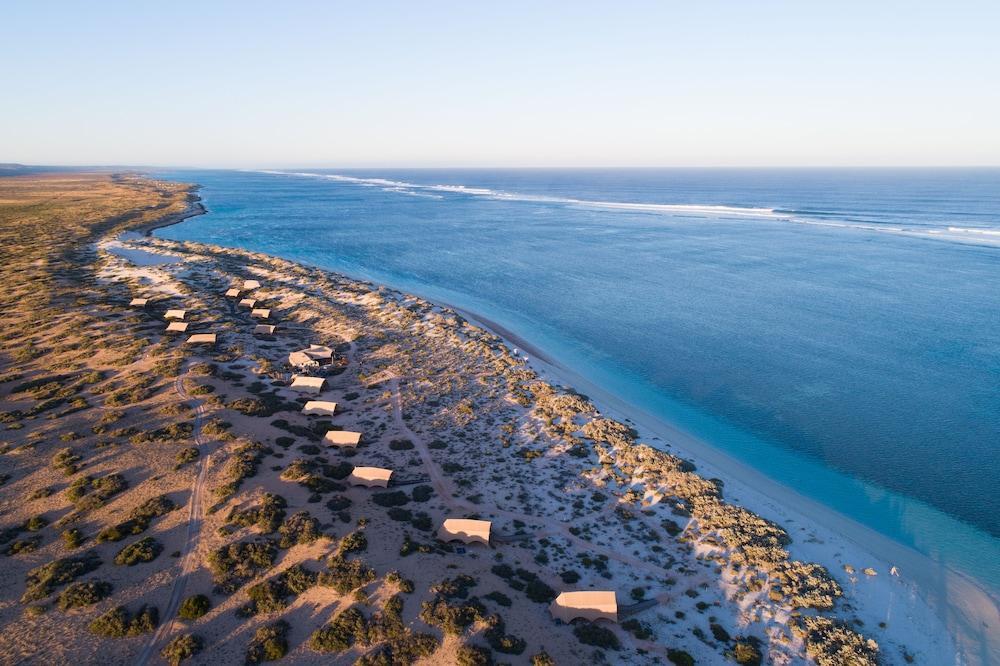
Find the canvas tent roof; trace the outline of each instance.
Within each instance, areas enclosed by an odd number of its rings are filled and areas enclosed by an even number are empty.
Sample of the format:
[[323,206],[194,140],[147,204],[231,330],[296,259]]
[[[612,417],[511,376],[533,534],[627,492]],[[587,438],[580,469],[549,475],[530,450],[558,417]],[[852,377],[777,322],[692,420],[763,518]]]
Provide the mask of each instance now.
[[276,326],[274,325],[263,324],[259,324],[254,327],[253,333],[257,335],[270,335],[274,333]]
[[356,447],[360,440],[361,436],[360,432],[333,430],[326,432],[324,438],[324,442],[330,445],[337,446],[345,446]]
[[164,314],[165,319],[169,319],[184,320],[187,311],[180,309],[171,309],[166,311],[165,316]]
[[553,616],[567,623],[577,618],[583,618],[589,621],[594,621],[598,619],[606,619],[614,622],[618,621],[618,609],[615,591],[574,591],[561,593],[550,605],[550,611]]
[[128,305],[138,307],[142,307],[146,306],[149,300],[148,298],[133,298]]
[[251,316],[260,318],[265,319],[269,318],[270,314],[270,309],[264,308],[257,309],[252,309]]
[[302,375],[298,375],[293,378],[291,389],[304,392],[317,393],[321,392],[325,383],[325,379],[321,377],[314,377]]
[[354,485],[361,485],[367,487],[387,487],[393,473],[392,470],[374,467],[355,467],[352,471],[348,478],[348,482]]
[[252,309],[256,306],[256,299],[248,298],[243,298],[239,303],[239,307],[246,307]]
[[225,296],[233,298],[240,296],[241,290],[237,288],[231,288],[225,292]]
[[246,279],[243,284],[243,290],[251,290],[260,288],[260,282],[256,280]]
[[302,411],[303,414],[321,415],[330,416],[334,415],[336,409],[337,403],[329,401],[307,401]]
[[209,334],[196,334],[192,335],[188,338],[187,343],[192,344],[210,344],[215,345],[217,337],[213,332]]
[[169,332],[185,332],[190,324],[186,322],[173,321],[167,324],[166,331]]
[[466,544],[475,543],[489,544],[491,521],[449,518],[444,521],[437,534],[437,538],[443,541],[459,540]]

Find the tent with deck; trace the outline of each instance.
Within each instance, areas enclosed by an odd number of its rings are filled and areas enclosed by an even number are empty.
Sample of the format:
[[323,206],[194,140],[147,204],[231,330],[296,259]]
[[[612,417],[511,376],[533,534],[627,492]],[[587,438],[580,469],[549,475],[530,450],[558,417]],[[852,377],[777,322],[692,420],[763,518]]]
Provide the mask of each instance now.
[[575,618],[582,618],[592,622],[600,619],[604,619],[614,622],[618,622],[618,608],[615,591],[575,591],[561,593],[550,605],[550,613],[556,618],[570,624]]
[[250,279],[246,279],[243,284],[243,289],[248,291],[260,288],[261,285],[259,281]]
[[130,301],[129,305],[133,307],[144,307],[148,304],[149,300],[148,298],[134,298]]
[[166,332],[173,332],[182,333],[186,331],[190,323],[177,321],[173,321],[168,324],[166,328]]
[[439,529],[437,535],[438,539],[445,542],[457,540],[467,544],[478,543],[489,545],[491,522],[481,520],[449,518],[445,520]]
[[216,334],[212,333],[208,334],[195,334],[190,336],[186,342],[189,344],[205,344],[212,345],[216,344],[217,338]]
[[255,308],[257,301],[256,299],[248,298],[243,298],[239,303],[239,307],[245,307],[251,309]]
[[240,296],[241,290],[237,288],[231,288],[225,292],[225,296],[231,298],[236,298]]
[[164,318],[168,320],[183,320],[186,315],[186,311],[181,309],[171,309],[166,311]]
[[264,308],[256,308],[251,311],[251,316],[256,318],[267,319],[270,317],[270,309]]
[[256,335],[273,335],[277,326],[273,325],[263,324],[259,324],[254,327],[253,333]]

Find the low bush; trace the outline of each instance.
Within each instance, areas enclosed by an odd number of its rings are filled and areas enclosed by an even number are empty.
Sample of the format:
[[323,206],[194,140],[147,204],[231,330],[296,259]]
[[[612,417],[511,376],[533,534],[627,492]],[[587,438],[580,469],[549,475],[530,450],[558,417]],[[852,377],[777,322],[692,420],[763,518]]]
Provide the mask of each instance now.
[[245,660],[246,664],[255,664],[270,661],[275,661],[284,657],[288,653],[287,635],[290,628],[289,624],[282,619],[257,629],[248,647]]
[[158,624],[158,609],[155,607],[143,605],[135,615],[131,615],[124,607],[120,606],[113,608],[90,623],[89,630],[96,635],[105,637],[118,638],[135,636],[144,634],[153,631]]
[[67,610],[92,605],[109,596],[112,590],[112,584],[102,581],[89,581],[85,582],[74,582],[68,585],[59,595],[57,605],[61,610]]
[[162,552],[163,546],[156,540],[152,537],[145,537],[119,550],[113,561],[118,565],[133,566],[140,563],[144,563],[153,561]]
[[184,599],[178,610],[178,616],[182,619],[191,621],[199,619],[207,613],[210,609],[211,603],[208,597],[202,594],[197,594]]
[[582,622],[574,626],[573,633],[581,643],[607,649],[619,650],[621,646],[618,638],[614,632],[595,623],[589,622]]
[[203,648],[203,641],[200,637],[190,634],[182,634],[177,636],[173,639],[162,649],[160,653],[164,660],[172,666],[179,666],[184,660],[192,658],[200,652]]
[[397,491],[374,493],[372,496],[372,501],[379,506],[386,507],[403,506],[409,502],[409,497],[404,491]]
[[63,558],[58,559],[30,570],[26,576],[26,590],[21,598],[22,604],[47,597],[55,588],[69,583],[81,576],[97,569],[102,563],[100,557],[95,553],[91,551],[80,556]]

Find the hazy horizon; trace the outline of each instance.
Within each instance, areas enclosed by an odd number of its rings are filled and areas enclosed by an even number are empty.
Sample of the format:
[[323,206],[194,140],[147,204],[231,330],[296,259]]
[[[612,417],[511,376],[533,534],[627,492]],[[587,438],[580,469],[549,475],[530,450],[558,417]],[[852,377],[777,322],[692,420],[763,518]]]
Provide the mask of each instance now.
[[684,6],[641,2],[563,7],[516,3],[498,7],[388,3],[377,8],[309,3],[288,9],[259,4],[136,6],[118,2],[97,8],[58,3],[9,6],[0,29],[0,53],[11,66],[0,73],[7,104],[0,111],[0,161],[53,165],[151,165],[226,168],[500,168],[559,167],[992,166],[1000,164],[1000,90],[997,86],[1000,45],[992,33],[1000,12],[995,3],[963,2],[956,5],[842,3],[828,8],[796,4]]

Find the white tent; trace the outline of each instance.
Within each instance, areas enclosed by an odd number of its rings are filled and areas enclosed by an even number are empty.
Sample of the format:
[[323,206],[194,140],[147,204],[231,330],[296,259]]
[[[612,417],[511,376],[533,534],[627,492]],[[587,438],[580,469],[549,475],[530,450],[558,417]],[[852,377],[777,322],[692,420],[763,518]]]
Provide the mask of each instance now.
[[489,544],[491,522],[480,520],[447,518],[437,532],[437,538],[444,541],[458,540],[466,544],[475,543]]
[[356,447],[359,443],[361,436],[360,432],[332,430],[326,433],[323,441],[329,445],[341,447]]
[[243,290],[252,290],[260,288],[261,285],[259,281],[255,280],[248,280],[250,279],[244,281],[243,286]]
[[165,316],[164,314],[165,319],[183,320],[185,318],[186,312],[185,310],[177,309],[171,309],[166,311]]
[[239,306],[248,308],[253,309],[257,303],[256,299],[248,298],[244,298],[239,302]]
[[302,411],[302,414],[311,415],[333,416],[337,406],[337,402],[325,401],[307,401]]
[[207,344],[212,345],[216,344],[217,336],[213,333],[209,334],[195,334],[190,336],[187,341],[188,344]]
[[308,393],[318,394],[322,392],[325,383],[325,379],[321,377],[314,377],[302,375],[295,375],[290,388],[297,391]]
[[259,324],[254,327],[253,333],[256,335],[270,335],[274,334],[276,327],[275,325]]
[[231,298],[235,298],[240,296],[241,290],[237,288],[231,288],[225,292],[225,296]]
[[186,322],[173,321],[168,324],[166,328],[166,332],[185,332],[190,324]]
[[606,619],[614,622],[618,622],[618,610],[615,591],[577,591],[573,592],[562,592],[550,605],[550,611],[553,616],[568,624],[578,617],[591,621]]
[[393,473],[392,470],[374,467],[355,467],[347,479],[350,484],[368,487],[387,487]]
[[270,315],[270,309],[262,308],[257,309],[252,309],[251,316],[263,319],[268,319]]
[[129,305],[135,307],[144,307],[148,304],[149,298],[134,298],[130,301]]

